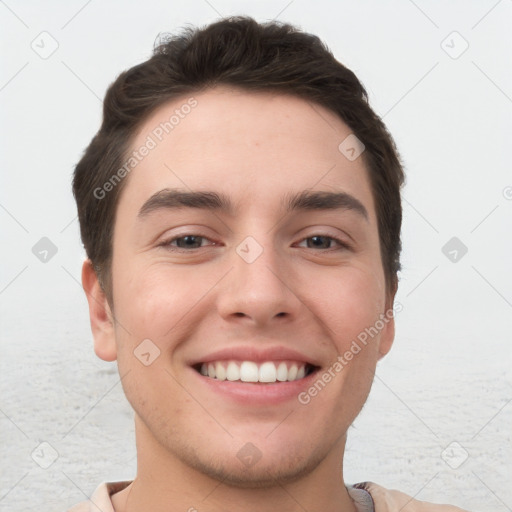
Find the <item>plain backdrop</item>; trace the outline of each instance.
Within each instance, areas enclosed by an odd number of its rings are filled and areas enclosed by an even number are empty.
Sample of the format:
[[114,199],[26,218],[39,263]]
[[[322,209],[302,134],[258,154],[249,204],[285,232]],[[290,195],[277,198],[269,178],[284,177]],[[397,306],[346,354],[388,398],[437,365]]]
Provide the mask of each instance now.
[[[346,482],[370,480],[429,501],[450,502],[471,510],[501,512],[512,511],[512,374],[511,369],[512,257],[512,178],[510,153],[512,126],[512,4],[511,0],[453,1],[347,1],[303,0],[261,1],[193,0],[186,2],[152,0],[133,2],[88,0],[35,2],[0,1],[0,30],[3,52],[0,70],[1,152],[0,224],[1,228],[0,306],[1,310],[1,387],[0,410],[1,446],[0,510],[57,511],[86,498],[100,482],[134,478],[136,465],[132,413],[122,393],[115,363],[101,362],[93,353],[86,301],[79,281],[83,254],[70,184],[73,168],[101,122],[101,101],[107,87],[121,71],[148,58],[158,35],[188,25],[204,25],[223,16],[239,14],[290,22],[321,37],[340,60],[357,74],[367,88],[372,105],[394,135],[406,168],[408,185],[404,188],[403,263],[397,300],[401,303],[394,348],[379,364],[370,399],[350,431],[345,464]],[[52,242],[47,261],[41,261],[37,250],[44,236]]]

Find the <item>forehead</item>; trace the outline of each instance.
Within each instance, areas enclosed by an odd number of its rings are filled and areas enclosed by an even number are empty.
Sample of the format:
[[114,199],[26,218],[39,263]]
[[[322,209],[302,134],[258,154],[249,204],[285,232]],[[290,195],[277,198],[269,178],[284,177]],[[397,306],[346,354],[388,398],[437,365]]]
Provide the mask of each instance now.
[[346,192],[357,196],[372,214],[374,210],[366,168],[362,157],[351,161],[339,150],[339,146],[351,133],[350,128],[334,113],[318,105],[294,96],[268,92],[249,92],[234,88],[218,87],[209,91],[189,95],[171,101],[160,107],[144,122],[133,141],[131,150],[145,154],[130,173],[123,196],[127,196],[130,204],[139,204],[162,188],[178,188],[184,190],[221,190],[232,197],[238,206],[260,205],[264,196],[267,205],[285,195],[307,189]]

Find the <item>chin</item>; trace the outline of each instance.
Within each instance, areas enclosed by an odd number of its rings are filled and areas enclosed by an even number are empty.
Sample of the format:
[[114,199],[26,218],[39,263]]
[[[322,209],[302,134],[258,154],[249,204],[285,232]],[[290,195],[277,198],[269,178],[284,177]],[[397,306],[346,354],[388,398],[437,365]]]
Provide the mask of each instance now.
[[211,454],[198,453],[195,449],[190,448],[177,454],[183,463],[201,473],[226,485],[239,488],[267,488],[292,483],[299,480],[314,470],[324,458],[326,454],[317,452],[308,454],[304,453],[304,447],[292,453],[288,449],[287,453],[280,452],[273,454],[260,451],[249,443],[232,456],[225,452],[214,460]]

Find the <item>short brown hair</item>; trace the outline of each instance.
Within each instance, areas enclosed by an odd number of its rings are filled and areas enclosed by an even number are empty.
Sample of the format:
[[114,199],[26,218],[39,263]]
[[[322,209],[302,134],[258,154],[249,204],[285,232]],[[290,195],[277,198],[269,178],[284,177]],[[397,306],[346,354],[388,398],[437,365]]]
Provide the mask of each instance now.
[[82,241],[109,301],[113,307],[111,275],[112,243],[116,208],[125,179],[112,189],[106,197],[99,197],[94,191],[102,187],[122,166],[138,128],[162,103],[218,85],[234,86],[249,91],[271,91],[294,95],[327,108],[338,115],[365,146],[364,158],[369,174],[377,214],[381,255],[388,291],[396,291],[401,249],[400,234],[402,215],[400,188],[404,180],[404,174],[394,142],[382,121],[369,106],[366,90],[352,71],[337,61],[318,37],[301,31],[291,25],[276,22],[258,23],[250,17],[234,17],[221,20],[201,29],[187,29],[175,36],[169,36],[156,45],[152,57],[124,72],[110,85],[104,100],[102,126],[85,151],[74,172],[73,191],[77,203]]

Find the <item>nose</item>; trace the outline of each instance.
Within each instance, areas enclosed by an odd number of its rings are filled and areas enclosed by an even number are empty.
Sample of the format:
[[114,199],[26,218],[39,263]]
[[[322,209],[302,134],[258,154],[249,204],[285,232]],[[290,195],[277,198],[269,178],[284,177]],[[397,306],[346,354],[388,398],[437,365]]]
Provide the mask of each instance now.
[[269,245],[261,246],[253,240],[246,244],[242,243],[231,256],[233,267],[223,284],[217,300],[219,314],[227,321],[243,323],[247,325],[263,326],[286,322],[298,317],[302,304],[294,287],[294,276],[290,267],[284,260],[284,256],[280,255]]

